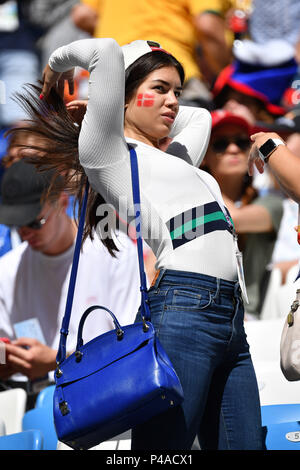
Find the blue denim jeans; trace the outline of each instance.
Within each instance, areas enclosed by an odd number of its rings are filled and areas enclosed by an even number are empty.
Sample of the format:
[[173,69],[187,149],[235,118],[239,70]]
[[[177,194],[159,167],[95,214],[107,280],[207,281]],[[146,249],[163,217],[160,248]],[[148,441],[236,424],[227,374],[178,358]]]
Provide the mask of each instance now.
[[[168,270],[161,270],[154,286],[149,289],[149,302],[152,321],[159,339],[174,366],[182,385],[184,393],[184,400],[183,404],[160,415],[132,430],[132,450],[169,450],[190,449],[197,434],[201,449],[238,450],[262,450],[263,446],[259,396],[256,378],[243,325],[244,311],[240,288],[238,282],[232,282],[196,273]],[[136,320],[141,321],[139,312]]]

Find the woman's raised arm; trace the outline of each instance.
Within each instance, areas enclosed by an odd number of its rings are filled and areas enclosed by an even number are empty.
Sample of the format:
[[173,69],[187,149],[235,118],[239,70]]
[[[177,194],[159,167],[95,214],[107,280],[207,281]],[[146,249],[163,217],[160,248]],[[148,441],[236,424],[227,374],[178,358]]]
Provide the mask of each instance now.
[[112,164],[128,155],[123,128],[124,112],[125,76],[123,52],[114,39],[88,39],[80,40],[59,48],[49,58],[48,74],[45,70],[44,81],[48,80],[47,86],[54,86],[54,80],[65,80],[68,76],[70,79],[72,69],[77,66],[81,67],[89,71],[89,92],[87,109],[82,124],[79,140],[79,158],[83,167],[89,169],[96,169]]
[[169,146],[167,152],[182,158],[190,163],[194,166],[199,167],[205,155],[209,142],[211,131],[211,115],[207,109],[184,106],[180,106],[179,112],[175,120],[170,136],[172,138],[172,142]]

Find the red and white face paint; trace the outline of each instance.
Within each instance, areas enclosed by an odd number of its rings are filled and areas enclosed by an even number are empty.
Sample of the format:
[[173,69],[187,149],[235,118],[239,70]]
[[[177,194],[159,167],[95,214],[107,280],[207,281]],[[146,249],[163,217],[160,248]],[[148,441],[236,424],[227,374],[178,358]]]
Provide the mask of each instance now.
[[151,107],[154,105],[155,95],[154,93],[138,93],[137,98],[137,106],[140,107]]
[[144,142],[153,144],[156,146],[161,139],[166,138],[169,134],[179,109],[178,97],[182,88],[180,77],[175,67],[162,67],[150,73],[140,85],[131,100],[126,104],[125,121],[125,135]]

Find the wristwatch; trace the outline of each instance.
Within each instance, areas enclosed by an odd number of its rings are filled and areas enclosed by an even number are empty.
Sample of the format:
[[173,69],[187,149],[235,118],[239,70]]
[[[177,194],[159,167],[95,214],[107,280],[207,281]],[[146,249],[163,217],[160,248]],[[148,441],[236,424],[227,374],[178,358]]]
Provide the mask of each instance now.
[[280,139],[274,139],[270,138],[261,146],[258,148],[260,158],[265,162],[263,163],[267,163],[268,159],[270,156],[275,150],[279,145],[285,145],[285,143]]

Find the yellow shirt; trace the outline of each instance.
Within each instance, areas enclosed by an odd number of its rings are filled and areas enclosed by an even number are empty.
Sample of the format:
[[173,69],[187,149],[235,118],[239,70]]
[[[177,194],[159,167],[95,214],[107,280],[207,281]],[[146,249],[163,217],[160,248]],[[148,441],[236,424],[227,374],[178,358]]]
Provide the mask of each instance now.
[[99,19],[95,32],[95,37],[114,38],[121,46],[137,39],[152,40],[160,43],[163,48],[175,56],[183,65],[186,75],[186,79],[201,75],[195,59],[195,46],[197,42],[196,32],[193,23],[193,19],[196,15],[208,10],[213,10],[218,12],[222,11],[222,0],[121,0],[82,0],[82,3],[86,4],[98,11]]

